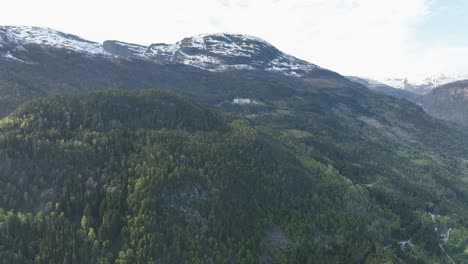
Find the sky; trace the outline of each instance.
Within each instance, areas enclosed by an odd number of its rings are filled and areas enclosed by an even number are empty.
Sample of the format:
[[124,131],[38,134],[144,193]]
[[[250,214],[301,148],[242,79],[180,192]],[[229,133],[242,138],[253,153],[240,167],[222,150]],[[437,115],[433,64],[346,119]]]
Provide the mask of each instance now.
[[285,52],[323,67],[348,75],[365,76],[379,79],[389,77],[408,77],[414,79],[436,74],[457,75],[468,75],[468,4],[468,0],[130,0],[8,0],[1,3],[0,25],[21,25],[49,27],[99,42],[112,39],[141,44],[148,44],[160,42],[174,43],[185,37],[206,33],[237,33],[253,35],[264,39]]

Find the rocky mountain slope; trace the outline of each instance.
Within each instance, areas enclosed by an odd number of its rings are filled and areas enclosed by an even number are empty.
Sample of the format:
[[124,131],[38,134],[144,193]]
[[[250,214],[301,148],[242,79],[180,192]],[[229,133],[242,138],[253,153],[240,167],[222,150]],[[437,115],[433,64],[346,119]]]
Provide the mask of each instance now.
[[418,99],[418,101],[428,113],[439,118],[459,123],[468,127],[468,80],[459,81],[450,83],[437,87],[427,94]]

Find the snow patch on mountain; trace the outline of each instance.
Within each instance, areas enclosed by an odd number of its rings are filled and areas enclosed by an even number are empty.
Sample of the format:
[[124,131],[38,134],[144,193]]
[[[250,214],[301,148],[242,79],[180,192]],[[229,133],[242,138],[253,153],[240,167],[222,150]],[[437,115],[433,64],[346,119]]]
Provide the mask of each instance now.
[[0,55],[4,58],[10,61],[18,62],[19,63],[30,64],[34,64],[34,63],[23,60],[18,58],[14,56],[9,52],[7,52],[7,53]]
[[235,98],[234,100],[233,98],[233,103],[236,104],[242,105],[253,104],[257,104],[259,103],[255,100],[247,98]]

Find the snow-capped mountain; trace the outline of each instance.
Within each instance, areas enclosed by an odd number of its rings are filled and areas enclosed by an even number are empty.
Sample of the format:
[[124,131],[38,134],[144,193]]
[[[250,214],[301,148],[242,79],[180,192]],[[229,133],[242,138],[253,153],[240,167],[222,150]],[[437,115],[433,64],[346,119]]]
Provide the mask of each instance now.
[[439,74],[419,79],[397,78],[387,78],[382,80],[381,82],[388,85],[396,88],[410,91],[417,94],[425,94],[429,93],[433,89],[441,85],[460,80],[467,79],[468,76],[448,76],[443,74]]
[[145,53],[146,57],[159,62],[169,62],[185,64],[213,71],[219,71],[235,69],[256,69],[279,72],[283,73],[287,75],[298,76],[303,75],[318,68],[317,66],[308,62],[293,57],[282,52],[264,40],[254,37],[245,35],[229,34],[207,34],[186,38],[172,45],[162,44],[155,44],[150,46]]
[[19,26],[0,27],[0,48],[9,46],[0,56],[6,59],[20,61],[28,61],[20,56],[15,56],[16,51],[23,50],[32,45],[37,47],[61,49],[93,55],[113,57],[138,58],[164,64],[172,63],[177,64],[184,64],[211,71],[223,71],[240,69],[257,70],[262,70],[281,73],[290,76],[303,76],[320,68],[314,64],[304,61],[282,52],[264,40],[252,36],[232,34],[205,34],[186,38],[174,44],[157,43],[147,47],[142,45],[126,43],[114,40],[101,43],[89,41],[74,35],[47,28]]

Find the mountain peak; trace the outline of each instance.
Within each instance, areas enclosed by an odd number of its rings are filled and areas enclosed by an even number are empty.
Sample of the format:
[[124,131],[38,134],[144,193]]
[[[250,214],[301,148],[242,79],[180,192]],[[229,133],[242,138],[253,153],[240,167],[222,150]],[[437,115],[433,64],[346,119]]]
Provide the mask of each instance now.
[[160,61],[185,64],[212,71],[221,71],[235,69],[253,69],[279,72],[293,76],[300,76],[317,68],[317,66],[284,53],[279,50],[269,43],[259,38],[247,35],[235,34],[219,33],[217,34],[203,34],[191,37],[187,37],[176,43],[171,45],[163,44],[155,44],[150,46],[146,52],[145,55],[153,60]]
[[200,34],[195,36],[189,37],[184,38],[181,42],[188,41],[204,46],[204,42],[208,40],[209,41],[213,41],[230,42],[247,43],[245,42],[262,44],[266,46],[274,46],[264,40],[258,37],[253,36],[245,34],[222,33],[206,33],[204,34]]

